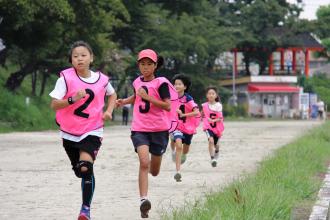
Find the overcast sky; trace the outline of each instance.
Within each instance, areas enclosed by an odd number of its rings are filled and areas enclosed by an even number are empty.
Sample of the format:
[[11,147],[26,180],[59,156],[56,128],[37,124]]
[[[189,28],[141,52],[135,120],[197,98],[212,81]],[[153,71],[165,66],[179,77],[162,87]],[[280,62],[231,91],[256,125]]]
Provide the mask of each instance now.
[[[310,19],[308,20],[316,19],[316,12],[318,8],[322,5],[328,5],[330,4],[330,0],[303,0],[303,2],[304,8],[303,6],[304,11],[301,13],[300,17],[303,18]],[[288,2],[295,3],[298,1],[296,0],[287,0]]]

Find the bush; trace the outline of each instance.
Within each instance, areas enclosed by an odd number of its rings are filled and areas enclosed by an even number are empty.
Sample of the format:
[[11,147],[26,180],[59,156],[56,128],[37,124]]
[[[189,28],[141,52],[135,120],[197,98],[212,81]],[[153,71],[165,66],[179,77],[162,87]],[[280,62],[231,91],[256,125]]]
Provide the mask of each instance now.
[[248,115],[248,109],[247,105],[242,105],[234,106],[226,104],[223,104],[223,113],[225,117],[247,117]]

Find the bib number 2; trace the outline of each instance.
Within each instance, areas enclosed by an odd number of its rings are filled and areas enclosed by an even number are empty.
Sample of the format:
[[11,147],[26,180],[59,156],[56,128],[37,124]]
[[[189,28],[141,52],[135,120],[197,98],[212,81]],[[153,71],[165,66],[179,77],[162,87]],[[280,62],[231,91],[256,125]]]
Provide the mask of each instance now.
[[86,92],[89,96],[84,103],[74,110],[74,114],[81,117],[85,118],[89,118],[89,114],[84,112],[83,112],[90,104],[93,100],[95,96],[94,92],[90,89],[87,89],[85,90]]
[[[150,109],[150,102],[142,98],[142,102],[143,101],[145,105],[144,106],[140,105],[139,108],[139,112],[142,113],[148,113]],[[142,86],[142,87],[146,92],[148,95],[148,88],[146,86]]]

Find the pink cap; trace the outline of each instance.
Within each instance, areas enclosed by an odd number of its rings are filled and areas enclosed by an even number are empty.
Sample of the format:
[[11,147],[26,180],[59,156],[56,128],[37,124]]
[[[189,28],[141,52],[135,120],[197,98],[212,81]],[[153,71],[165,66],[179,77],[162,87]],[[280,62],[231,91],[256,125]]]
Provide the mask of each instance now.
[[153,62],[157,63],[157,59],[158,60],[156,52],[150,49],[147,49],[140,51],[138,55],[138,61],[139,61],[144,58],[148,58],[152,60]]

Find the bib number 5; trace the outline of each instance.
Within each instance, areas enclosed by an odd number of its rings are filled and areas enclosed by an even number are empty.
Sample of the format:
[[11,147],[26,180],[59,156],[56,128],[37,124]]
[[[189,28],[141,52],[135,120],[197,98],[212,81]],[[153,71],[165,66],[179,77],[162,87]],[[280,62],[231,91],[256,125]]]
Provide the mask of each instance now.
[[[210,113],[210,117],[211,119],[215,119],[216,118],[216,114],[214,113]],[[216,122],[212,122],[214,123],[210,123],[210,126],[213,128],[217,127],[216,126]]]
[[89,114],[84,112],[83,112],[90,104],[93,100],[95,96],[94,92],[90,89],[87,89],[85,90],[86,92],[89,96],[84,103],[74,110],[74,114],[81,117],[85,118],[89,118]]
[[[140,105],[139,108],[139,112],[142,113],[148,113],[150,109],[150,102],[142,98],[143,103],[144,101],[144,106]],[[148,95],[148,88],[146,86],[142,86],[142,87],[146,92]]]

